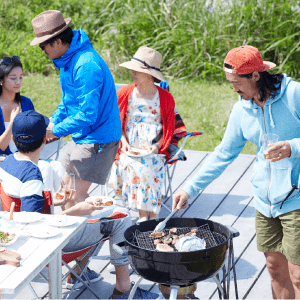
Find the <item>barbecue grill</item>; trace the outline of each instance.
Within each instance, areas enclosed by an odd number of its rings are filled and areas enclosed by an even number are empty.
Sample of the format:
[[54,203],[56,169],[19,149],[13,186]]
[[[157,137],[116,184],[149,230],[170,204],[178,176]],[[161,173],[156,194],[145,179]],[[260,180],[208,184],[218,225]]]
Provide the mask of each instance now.
[[[178,235],[188,233],[191,229],[198,228],[196,235],[206,241],[206,249],[189,252],[158,252],[154,243],[154,239],[149,236],[153,231],[158,223],[165,219],[146,221],[138,225],[134,225],[128,228],[124,234],[125,242],[114,246],[115,251],[128,256],[129,261],[132,269],[141,277],[136,283],[129,297],[132,297],[137,287],[143,278],[164,285],[170,286],[171,290],[170,299],[176,299],[178,289],[185,286],[189,286],[212,277],[216,283],[220,298],[229,298],[230,276],[227,276],[227,282],[225,282],[226,273],[225,260],[228,254],[228,264],[227,269],[229,273],[232,265],[235,286],[236,298],[238,299],[235,268],[234,267],[233,238],[239,235],[237,231],[231,227],[222,225],[218,223],[208,220],[196,218],[173,218],[168,221],[164,231],[167,236],[171,228],[177,228]],[[223,279],[221,283],[218,274],[221,269],[223,269]],[[121,249],[122,244],[125,244],[125,250]]]

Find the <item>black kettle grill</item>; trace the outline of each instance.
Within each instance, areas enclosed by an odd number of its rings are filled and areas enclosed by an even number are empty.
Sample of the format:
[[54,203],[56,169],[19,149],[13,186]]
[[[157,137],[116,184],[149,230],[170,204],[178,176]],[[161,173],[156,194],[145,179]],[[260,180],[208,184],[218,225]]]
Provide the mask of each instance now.
[[[171,292],[170,299],[176,297],[178,288],[196,283],[207,279],[213,277],[218,287],[219,292],[219,296],[225,299],[229,297],[230,276],[227,276],[227,288],[225,281],[226,268],[225,267],[225,260],[229,252],[228,265],[227,270],[230,270],[232,266],[235,284],[236,297],[238,300],[235,267],[234,269],[233,238],[239,236],[239,232],[229,226],[225,226],[209,220],[194,218],[173,218],[168,221],[164,231],[167,235],[170,228],[176,228],[180,235],[188,232],[194,228],[198,229],[197,236],[206,241],[206,249],[190,252],[161,252],[157,251],[152,238],[148,236],[154,231],[156,225],[165,219],[146,221],[138,225],[134,225],[128,228],[124,234],[126,252],[119,247],[122,243],[118,245],[114,245],[114,249],[118,252],[128,256],[129,261],[132,268],[142,278],[136,283],[135,289],[143,278],[161,284],[171,286]],[[223,267],[223,288],[218,278],[218,273]],[[132,296],[135,290],[133,289]]]

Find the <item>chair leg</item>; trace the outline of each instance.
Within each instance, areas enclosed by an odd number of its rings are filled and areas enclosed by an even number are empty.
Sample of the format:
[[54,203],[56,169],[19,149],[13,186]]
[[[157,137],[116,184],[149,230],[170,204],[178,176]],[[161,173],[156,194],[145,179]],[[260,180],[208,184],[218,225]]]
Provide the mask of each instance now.
[[[97,299],[101,299],[102,298],[98,295],[97,294],[90,286],[83,281],[82,281],[80,277],[82,275],[82,271],[80,275],[79,275],[70,267],[63,261],[63,263],[69,270],[78,280],[82,282],[82,284],[92,292]],[[70,296],[74,289],[75,289],[76,283],[75,283],[65,299],[69,299]],[[84,272],[85,270],[87,266],[87,265],[86,265],[84,269],[83,267]],[[89,283],[89,280],[88,281]]]
[[42,299],[39,297],[38,296],[30,283],[28,284],[31,290],[35,297],[35,299]]

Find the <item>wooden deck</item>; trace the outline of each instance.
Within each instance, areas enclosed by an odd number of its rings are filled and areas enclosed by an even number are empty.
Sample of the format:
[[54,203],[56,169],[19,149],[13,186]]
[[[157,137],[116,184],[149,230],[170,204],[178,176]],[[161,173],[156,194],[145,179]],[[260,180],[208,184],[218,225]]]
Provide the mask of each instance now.
[[[257,251],[254,218],[253,195],[250,180],[255,156],[241,154],[225,171],[222,175],[211,184],[196,197],[189,200],[189,207],[177,217],[194,217],[212,220],[223,224],[232,226],[240,232],[240,236],[234,239],[234,252],[238,283],[239,299],[272,299],[271,287],[268,273],[265,267],[265,260],[263,254]],[[179,190],[186,180],[194,175],[211,153],[207,152],[186,150],[187,161],[178,163],[172,183],[173,192]],[[109,254],[108,241],[103,246],[99,254],[100,259],[91,262],[90,268],[103,274],[103,279],[93,284],[104,300],[111,296],[115,283],[115,276],[107,268],[109,261]],[[219,299],[216,289],[216,285],[213,279],[197,283],[196,297],[203,299]],[[34,280],[33,285],[40,297],[47,298],[47,284],[38,276]],[[71,298],[80,299],[96,299],[88,290],[82,288],[74,292]],[[157,284],[144,280],[139,287],[155,292],[159,292]],[[55,143],[43,150],[43,158],[50,157],[55,157]],[[16,298],[34,298],[31,292],[27,286]],[[90,190],[90,195],[100,195],[100,187],[93,184]],[[231,275],[230,298],[235,299],[232,273]],[[137,276],[130,268],[131,280],[136,282]],[[169,213],[163,207],[159,217],[164,217]],[[133,211],[131,216],[134,223],[137,218],[137,213]],[[164,203],[171,208],[171,199],[165,199]],[[47,268],[43,271],[47,274]],[[110,195],[114,195],[110,190]]]

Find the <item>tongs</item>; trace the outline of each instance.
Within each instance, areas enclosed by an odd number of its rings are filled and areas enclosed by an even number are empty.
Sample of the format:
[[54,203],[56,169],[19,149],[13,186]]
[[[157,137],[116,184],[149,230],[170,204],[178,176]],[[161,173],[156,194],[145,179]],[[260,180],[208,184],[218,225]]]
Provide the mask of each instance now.
[[[154,230],[155,232],[159,232],[163,230],[164,230],[164,229],[166,225],[166,224],[170,218],[174,216],[178,210],[176,207],[166,218],[165,220],[161,222],[156,226]],[[181,205],[183,206],[186,202],[186,201]]]

